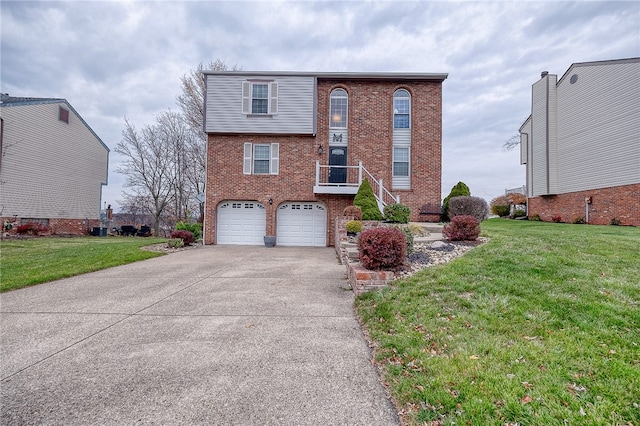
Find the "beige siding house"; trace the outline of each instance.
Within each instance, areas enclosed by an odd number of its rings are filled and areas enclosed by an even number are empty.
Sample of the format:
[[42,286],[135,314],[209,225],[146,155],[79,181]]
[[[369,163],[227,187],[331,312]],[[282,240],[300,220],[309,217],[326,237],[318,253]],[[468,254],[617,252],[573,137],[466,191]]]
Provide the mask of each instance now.
[[582,218],[593,224],[608,224],[612,222],[640,226],[640,57],[606,61],[574,63],[558,81],[556,75],[543,72],[540,80],[533,84],[531,114],[520,128],[521,148],[521,163],[526,165],[527,188],[529,200],[529,216],[538,215],[544,220],[575,221]]
[[65,99],[30,98],[11,97],[3,93],[0,108],[2,122],[0,168],[0,215],[3,221],[11,221],[15,232],[16,226],[29,221],[37,221],[47,225],[52,233],[69,234],[87,233],[92,226],[99,226],[102,186],[107,184],[109,149],[75,110]]

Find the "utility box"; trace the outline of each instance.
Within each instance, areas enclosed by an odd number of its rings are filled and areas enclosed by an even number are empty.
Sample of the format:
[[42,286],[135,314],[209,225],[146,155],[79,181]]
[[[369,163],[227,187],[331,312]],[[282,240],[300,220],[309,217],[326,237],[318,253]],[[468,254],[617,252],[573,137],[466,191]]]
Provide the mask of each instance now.
[[91,236],[106,237],[107,235],[107,228],[105,227],[93,227],[91,231]]

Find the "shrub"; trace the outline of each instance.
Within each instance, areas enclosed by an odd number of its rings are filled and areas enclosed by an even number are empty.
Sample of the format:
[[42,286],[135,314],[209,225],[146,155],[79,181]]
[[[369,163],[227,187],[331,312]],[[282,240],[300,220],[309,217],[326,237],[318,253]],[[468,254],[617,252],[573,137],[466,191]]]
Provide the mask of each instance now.
[[541,221],[541,219],[539,215],[537,214],[535,215],[534,215],[530,217],[529,218],[530,221]]
[[521,193],[510,193],[505,196],[508,200],[510,204],[515,205],[526,205],[527,203],[527,199],[525,195]]
[[404,224],[400,225],[393,225],[393,227],[399,229],[405,236],[407,248],[407,254],[412,254],[414,250],[414,235],[408,225]]
[[176,230],[171,232],[170,239],[174,239],[178,238],[182,240],[185,246],[191,245],[195,241],[193,233],[189,231],[185,230]]
[[562,222],[562,219],[560,215],[552,215],[551,218],[552,221],[556,223],[558,223]]
[[614,218],[611,219],[610,224],[610,225],[614,226],[618,226],[622,224],[621,223],[620,220],[614,217]]
[[362,222],[358,220],[349,220],[345,225],[347,232],[352,233],[358,233],[362,231]]
[[202,234],[202,224],[200,223],[186,223],[181,221],[181,222],[176,223],[176,230],[185,230],[191,232],[193,235],[194,241],[196,241],[200,239]]
[[407,226],[413,236],[422,236],[427,235],[429,234],[427,230],[421,225],[414,223],[409,223]]
[[526,212],[525,210],[516,208],[512,214],[511,215],[512,218],[524,217],[526,216]]
[[382,215],[379,209],[378,204],[372,189],[368,180],[365,178],[361,184],[354,199],[354,205],[360,207],[362,212],[362,220],[382,220]]
[[460,196],[456,197],[452,197],[449,201],[449,212],[448,214],[450,218],[461,215],[467,215],[475,217],[479,221],[485,220],[488,216],[489,209],[487,203],[483,198],[467,196]]
[[185,246],[184,241],[180,238],[172,238],[174,239],[169,239],[167,242],[168,247],[171,248],[180,248]]
[[360,207],[354,205],[350,205],[345,208],[343,212],[343,216],[349,217],[353,217],[356,220],[362,220],[362,211]]
[[584,217],[577,217],[573,220],[573,224],[586,224],[586,221]]
[[388,269],[396,269],[406,263],[407,249],[405,234],[397,228],[389,227],[382,227],[365,230],[361,233],[358,242],[360,261],[361,265],[366,268],[371,270]]
[[506,196],[502,195],[491,200],[490,205],[491,213],[503,217],[508,216],[510,212],[510,204],[511,206],[510,200]]
[[462,182],[458,182],[454,187],[452,187],[451,191],[448,196],[444,199],[443,203],[442,214],[443,221],[448,221],[449,219],[448,211],[450,199],[457,196],[471,196],[470,190],[468,186]]
[[35,222],[30,222],[20,225],[16,229],[17,234],[27,234],[35,236],[38,236],[44,233],[48,232],[48,227],[39,223]]
[[450,223],[444,226],[443,231],[443,235],[448,239],[452,241],[475,241],[480,233],[480,226],[479,222],[475,217],[468,215],[460,215],[452,218]]
[[405,224],[409,222],[411,211],[409,207],[405,205],[398,203],[393,204],[389,204],[384,207],[384,218],[388,221],[394,223],[401,223]]

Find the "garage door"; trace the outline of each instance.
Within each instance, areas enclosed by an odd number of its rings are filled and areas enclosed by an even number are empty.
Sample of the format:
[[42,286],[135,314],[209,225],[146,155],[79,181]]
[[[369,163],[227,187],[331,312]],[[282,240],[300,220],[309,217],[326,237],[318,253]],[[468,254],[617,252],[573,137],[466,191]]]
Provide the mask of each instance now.
[[326,246],[326,211],[325,207],[317,203],[287,203],[279,206],[277,217],[277,245],[288,246]]
[[264,245],[263,239],[266,229],[266,212],[265,207],[261,204],[256,202],[238,201],[229,201],[221,204],[218,209],[217,220],[217,244],[224,244],[247,245]]

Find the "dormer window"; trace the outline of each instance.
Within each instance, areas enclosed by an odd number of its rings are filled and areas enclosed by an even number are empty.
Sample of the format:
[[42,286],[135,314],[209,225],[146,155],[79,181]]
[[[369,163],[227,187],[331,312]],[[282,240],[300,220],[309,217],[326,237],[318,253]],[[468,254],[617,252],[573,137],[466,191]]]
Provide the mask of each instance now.
[[278,83],[271,81],[244,81],[242,85],[242,108],[243,114],[250,115],[273,115],[277,114],[278,108]]

